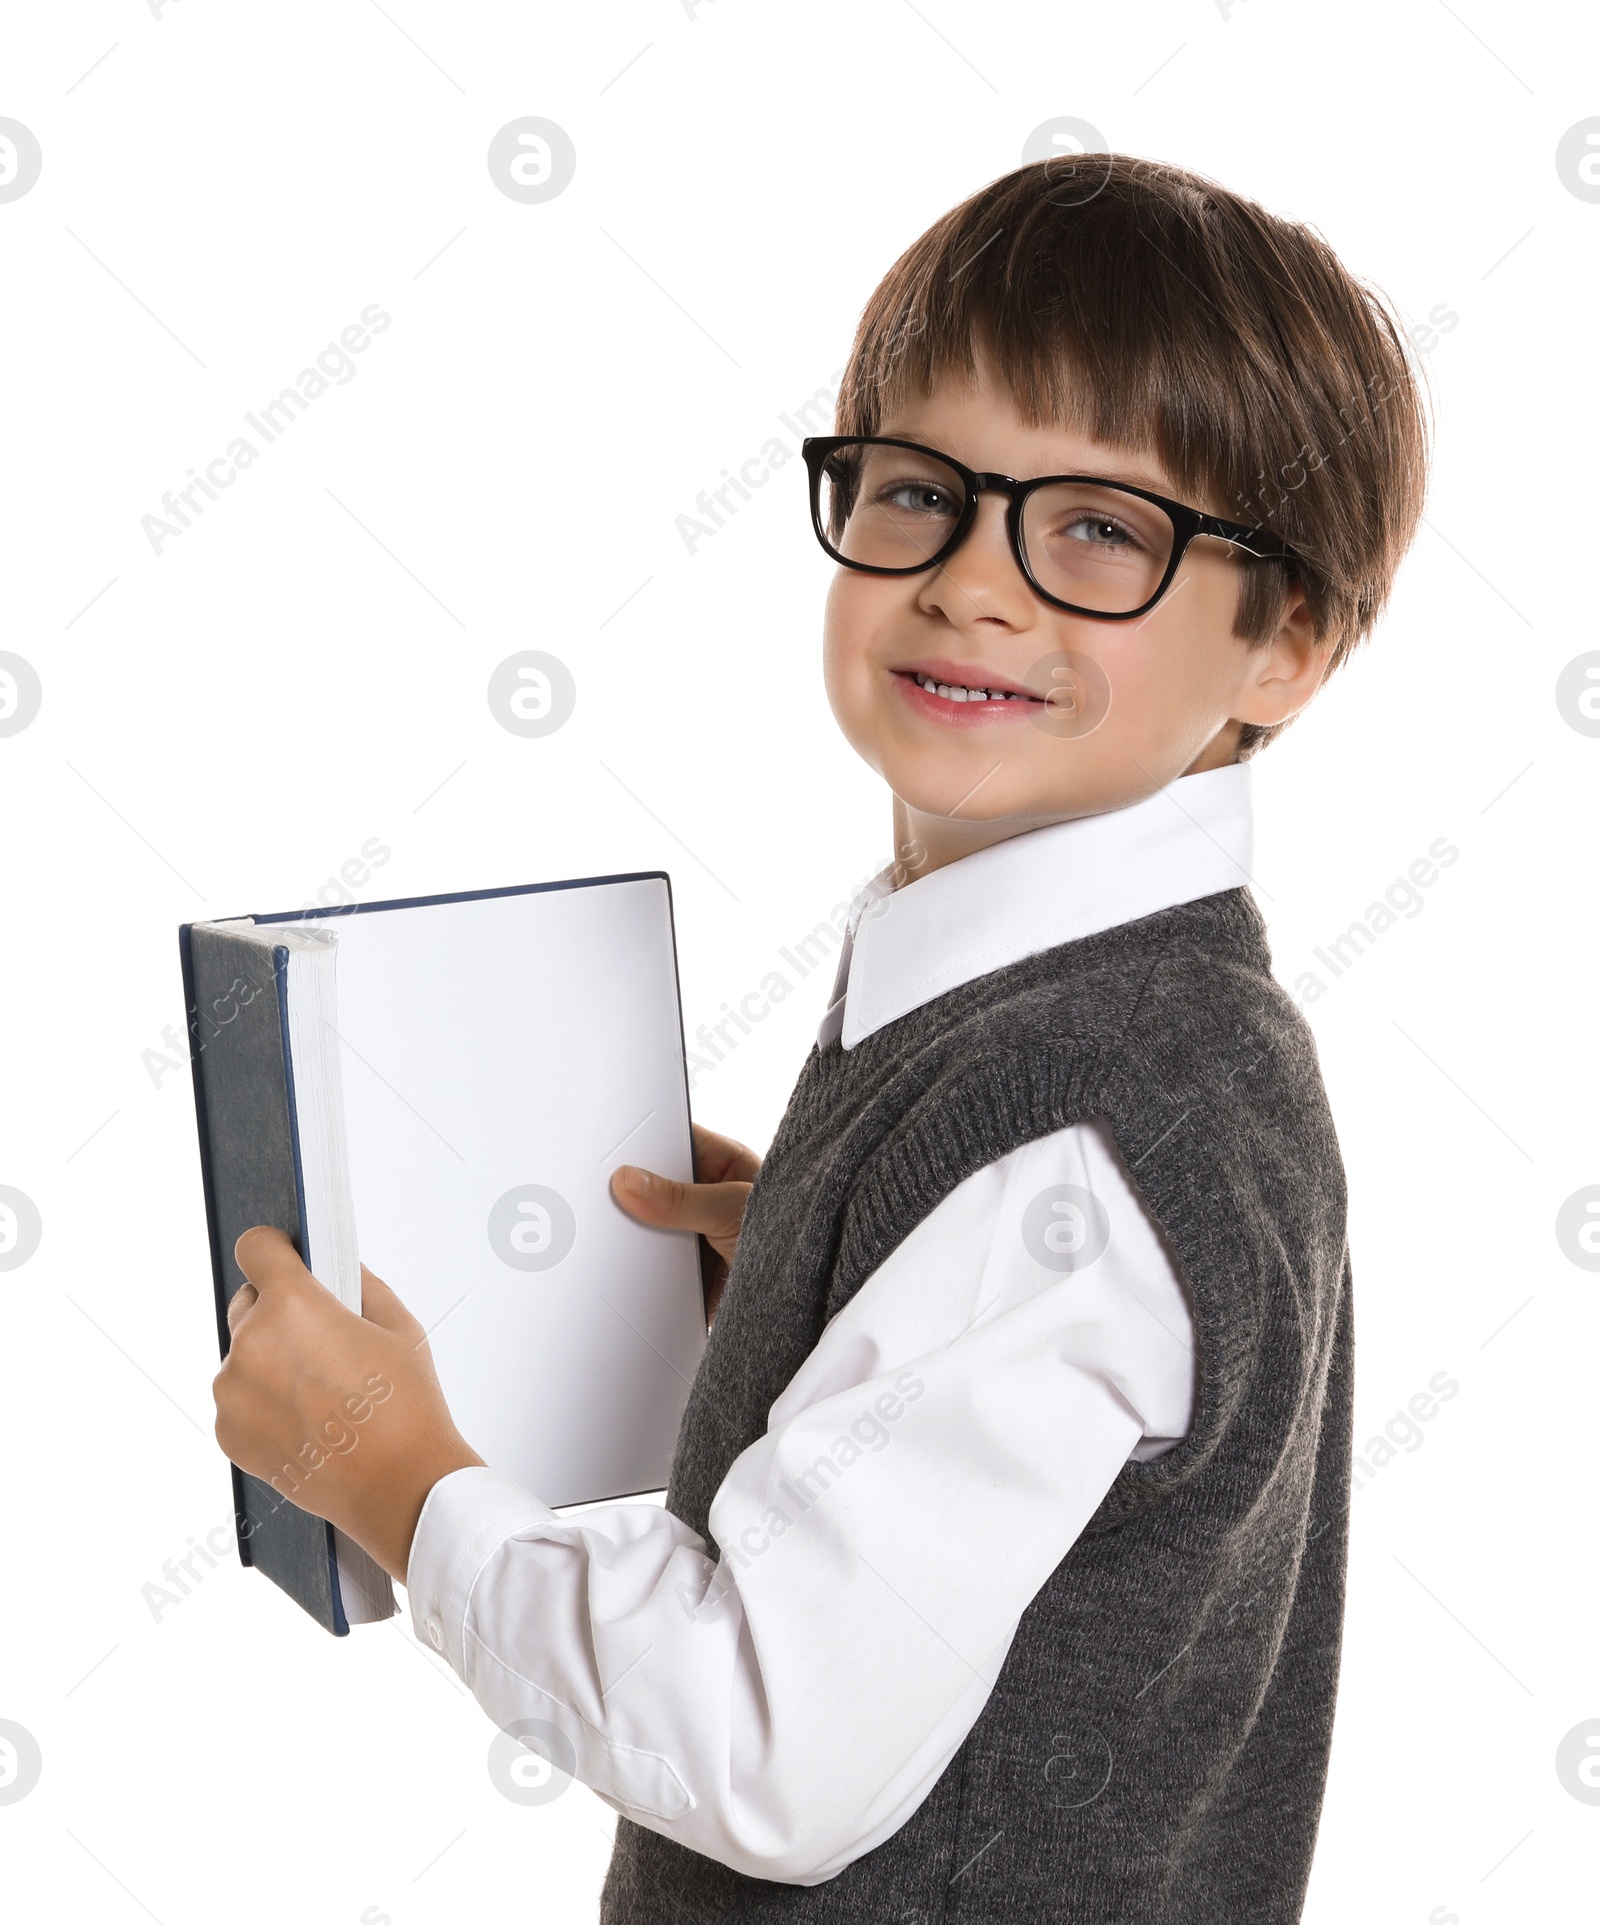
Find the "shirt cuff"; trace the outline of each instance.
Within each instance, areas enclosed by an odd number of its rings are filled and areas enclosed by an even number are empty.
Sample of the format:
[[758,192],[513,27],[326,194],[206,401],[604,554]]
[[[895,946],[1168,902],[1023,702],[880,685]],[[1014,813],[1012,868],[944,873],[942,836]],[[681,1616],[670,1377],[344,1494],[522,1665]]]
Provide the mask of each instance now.
[[465,1668],[465,1629],[467,1609],[479,1575],[507,1540],[523,1531],[541,1529],[560,1522],[557,1514],[518,1484],[484,1466],[466,1466],[436,1481],[425,1501],[416,1527],[407,1566],[406,1586],[415,1635],[445,1657],[457,1674],[470,1684]]

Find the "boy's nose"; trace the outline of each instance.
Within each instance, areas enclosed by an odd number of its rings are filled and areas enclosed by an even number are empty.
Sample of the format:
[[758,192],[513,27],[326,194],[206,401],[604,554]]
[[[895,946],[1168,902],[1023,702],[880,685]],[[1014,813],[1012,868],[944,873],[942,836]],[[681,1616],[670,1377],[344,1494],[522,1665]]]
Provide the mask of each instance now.
[[980,499],[974,523],[954,553],[927,576],[918,598],[925,611],[942,613],[954,627],[966,629],[981,621],[1000,621],[1018,630],[1034,625],[1041,605],[1023,575],[1011,547],[1006,522],[1007,503],[1002,495],[985,493]]

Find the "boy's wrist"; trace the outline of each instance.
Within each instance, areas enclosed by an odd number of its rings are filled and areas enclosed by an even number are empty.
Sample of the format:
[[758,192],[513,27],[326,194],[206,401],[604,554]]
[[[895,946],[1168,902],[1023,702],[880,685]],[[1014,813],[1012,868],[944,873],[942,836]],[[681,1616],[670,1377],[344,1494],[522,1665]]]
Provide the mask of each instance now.
[[340,1528],[363,1547],[395,1581],[405,1585],[413,1540],[426,1500],[440,1480],[461,1468],[484,1467],[485,1461],[457,1434],[400,1465],[366,1491],[350,1517],[340,1522]]

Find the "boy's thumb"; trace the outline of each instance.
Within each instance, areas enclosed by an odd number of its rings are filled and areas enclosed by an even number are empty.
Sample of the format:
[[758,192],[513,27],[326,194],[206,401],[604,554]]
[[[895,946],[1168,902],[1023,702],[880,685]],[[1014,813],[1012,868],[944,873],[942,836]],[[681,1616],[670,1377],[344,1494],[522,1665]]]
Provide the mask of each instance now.
[[612,1190],[617,1202],[637,1220],[658,1226],[691,1230],[710,1237],[735,1235],[750,1188],[749,1183],[687,1184],[632,1165],[622,1165],[613,1173]]
[[690,1186],[638,1166],[623,1164],[613,1173],[612,1184],[613,1195],[626,1212],[640,1220],[657,1224],[678,1224]]

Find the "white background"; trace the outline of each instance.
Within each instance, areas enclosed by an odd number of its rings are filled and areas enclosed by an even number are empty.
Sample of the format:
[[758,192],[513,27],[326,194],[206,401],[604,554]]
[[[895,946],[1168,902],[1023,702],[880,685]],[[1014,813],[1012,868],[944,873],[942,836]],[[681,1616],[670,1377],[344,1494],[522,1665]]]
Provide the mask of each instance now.
[[[1060,114],[1089,119],[1116,148],[1185,164],[1316,228],[1419,325],[1440,304],[1457,319],[1424,353],[1439,420],[1429,517],[1371,645],[1257,766],[1260,898],[1287,981],[1441,834],[1462,852],[1425,899],[1310,1010],[1349,1171],[1359,1330],[1358,1440],[1446,1370],[1461,1392],[1355,1499],[1346,1672],[1309,1920],[1485,1923],[1587,1916],[1600,1819],[1557,1781],[1557,1741],[1600,1710],[1591,1460],[1599,1277],[1563,1257],[1553,1230],[1561,1202],[1600,1177],[1593,1111],[1594,806],[1600,746],[1557,712],[1558,671],[1593,646],[1593,329],[1600,208],[1562,187],[1559,137],[1600,110],[1592,21],[1477,1],[1178,0],[1128,9],[842,0],[643,0],[596,9],[331,0],[252,9],[210,0],[86,0],[12,11],[0,35],[0,106],[43,145],[39,184],[1,210],[6,648],[42,677],[39,718],[0,744],[6,935],[0,1179],[35,1200],[45,1227],[37,1256],[0,1277],[0,1420],[5,1424],[0,1712],[40,1741],[43,1779],[0,1817],[7,1900],[28,1919],[413,1921],[593,1917],[611,1816],[581,1787],[531,1811],[499,1796],[485,1770],[492,1726],[403,1620],[335,1641],[228,1560],[156,1620],[141,1589],[230,1512],[227,1475],[209,1431],[215,1336],[187,1074],[151,1070],[182,1010],[174,932],[179,920],[297,906],[373,837],[392,852],[359,892],[369,899],[654,866],[672,871],[689,1030],[749,990],[889,852],[887,799],[833,730],[817,660],[827,567],[807,527],[797,458],[691,556],[673,519],[764,443],[845,361],[858,310],[897,254],[946,208],[1019,162],[1029,131]],[[192,527],[154,554],[139,524],[373,301],[393,325]],[[695,1088],[700,1119],[764,1145],[827,995],[823,969]],[[540,741],[498,727],[485,698],[494,666],[530,646],[560,655],[579,684],[571,723]],[[491,135],[529,113],[561,123],[579,156],[572,186],[542,206],[500,194],[485,165]]]

